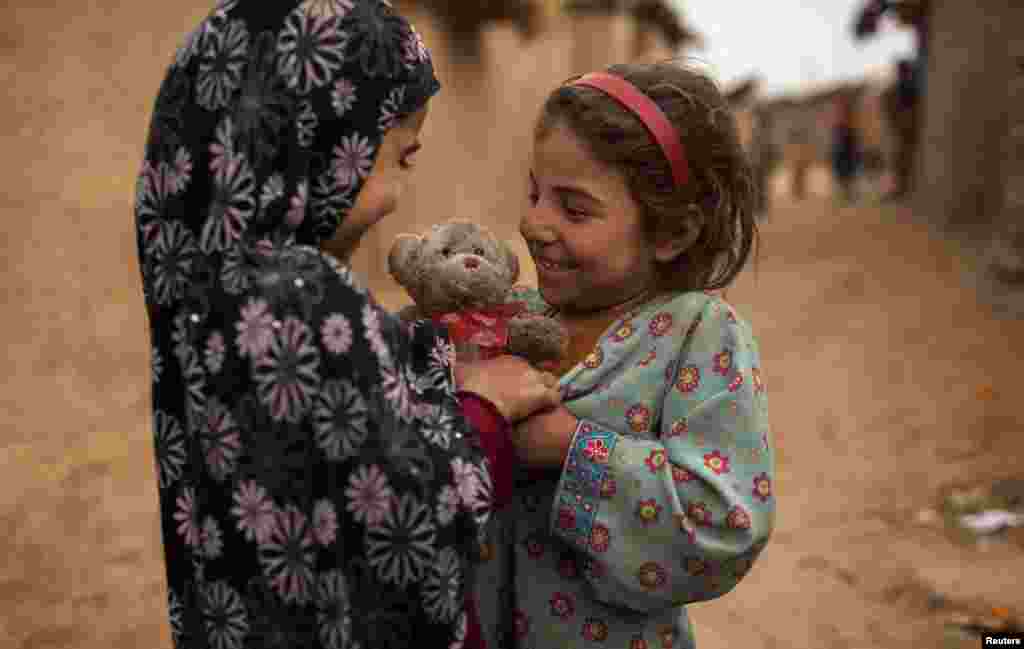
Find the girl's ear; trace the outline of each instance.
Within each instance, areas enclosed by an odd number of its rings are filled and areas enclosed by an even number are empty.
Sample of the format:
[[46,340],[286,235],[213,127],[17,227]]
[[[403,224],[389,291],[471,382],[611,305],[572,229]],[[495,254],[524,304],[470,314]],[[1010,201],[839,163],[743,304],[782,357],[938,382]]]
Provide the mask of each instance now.
[[388,257],[388,264],[389,272],[398,284],[407,289],[413,289],[417,275],[416,270],[419,260],[419,255],[424,239],[418,235],[408,234],[398,234],[395,239]]
[[704,213],[697,204],[691,203],[687,207],[682,218],[665,219],[658,228],[655,243],[655,258],[660,263],[668,263],[672,262],[692,247],[697,240],[704,226],[705,220]]
[[506,257],[511,276],[510,281],[513,285],[518,281],[520,274],[520,266],[518,257],[514,251],[513,247],[507,241],[498,241],[502,252]]

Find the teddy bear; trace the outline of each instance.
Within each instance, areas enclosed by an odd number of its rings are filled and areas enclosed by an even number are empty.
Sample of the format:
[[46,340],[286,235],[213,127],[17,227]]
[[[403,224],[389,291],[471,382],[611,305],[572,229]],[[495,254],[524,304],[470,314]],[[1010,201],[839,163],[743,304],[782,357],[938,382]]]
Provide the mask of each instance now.
[[403,321],[430,319],[446,325],[459,353],[470,348],[484,358],[507,353],[520,356],[535,366],[556,361],[567,353],[568,333],[555,318],[527,312],[526,305],[509,299],[520,272],[519,260],[512,248],[483,226],[468,220],[455,219],[433,226],[422,235],[400,234],[395,239],[388,257],[389,272],[415,302],[397,313]]

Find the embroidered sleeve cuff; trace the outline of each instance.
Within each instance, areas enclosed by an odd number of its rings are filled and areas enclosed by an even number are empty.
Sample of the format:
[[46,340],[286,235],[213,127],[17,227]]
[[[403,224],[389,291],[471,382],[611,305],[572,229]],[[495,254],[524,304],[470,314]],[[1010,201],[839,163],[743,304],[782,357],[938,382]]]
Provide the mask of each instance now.
[[602,497],[615,490],[609,471],[609,464],[619,438],[618,434],[601,428],[586,420],[580,420],[573,437],[555,496],[551,524],[553,533],[582,550],[588,550],[593,543],[601,543],[601,539],[595,539],[594,526]]

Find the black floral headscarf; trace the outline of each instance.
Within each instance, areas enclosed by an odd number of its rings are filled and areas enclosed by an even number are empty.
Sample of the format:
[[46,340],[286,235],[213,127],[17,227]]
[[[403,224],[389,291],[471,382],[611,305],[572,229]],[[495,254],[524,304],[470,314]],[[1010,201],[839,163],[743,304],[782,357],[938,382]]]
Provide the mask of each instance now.
[[336,231],[372,169],[383,135],[396,121],[420,109],[439,88],[427,51],[417,33],[383,0],[221,1],[181,46],[159,91],[137,189],[136,212],[139,256],[153,345],[153,420],[172,635],[178,649],[274,647],[459,647],[467,629],[462,598],[479,531],[490,513],[491,484],[486,465],[473,447],[452,393],[449,342],[428,323],[404,328],[356,284],[348,269],[316,247]]

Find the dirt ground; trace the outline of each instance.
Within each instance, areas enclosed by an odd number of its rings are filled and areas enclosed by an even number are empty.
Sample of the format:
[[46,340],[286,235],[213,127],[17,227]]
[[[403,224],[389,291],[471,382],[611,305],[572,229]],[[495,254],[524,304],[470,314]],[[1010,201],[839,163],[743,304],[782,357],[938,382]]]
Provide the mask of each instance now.
[[[973,548],[955,543],[934,526],[919,525],[914,516],[948,486],[1022,475],[1024,416],[1016,406],[1024,346],[1024,322],[996,319],[961,280],[961,262],[909,214],[894,208],[839,208],[817,197],[799,206],[781,200],[764,226],[759,260],[727,295],[759,332],[779,451],[778,530],[761,562],[733,594],[693,608],[700,647],[884,649],[943,646],[942,625],[957,609],[1023,608],[1024,569],[1021,547],[1006,543]],[[5,187],[0,194],[0,287],[6,312],[2,327],[11,368],[2,390],[0,530],[0,645],[28,649],[169,647],[148,410],[148,345],[131,228],[131,198],[150,106],[169,54],[183,32],[203,13],[202,3],[126,4],[107,1],[53,8],[8,6],[0,11],[0,78],[11,91],[0,119]],[[372,281],[389,305],[402,299],[379,274]],[[377,261],[363,256],[364,271]]]

